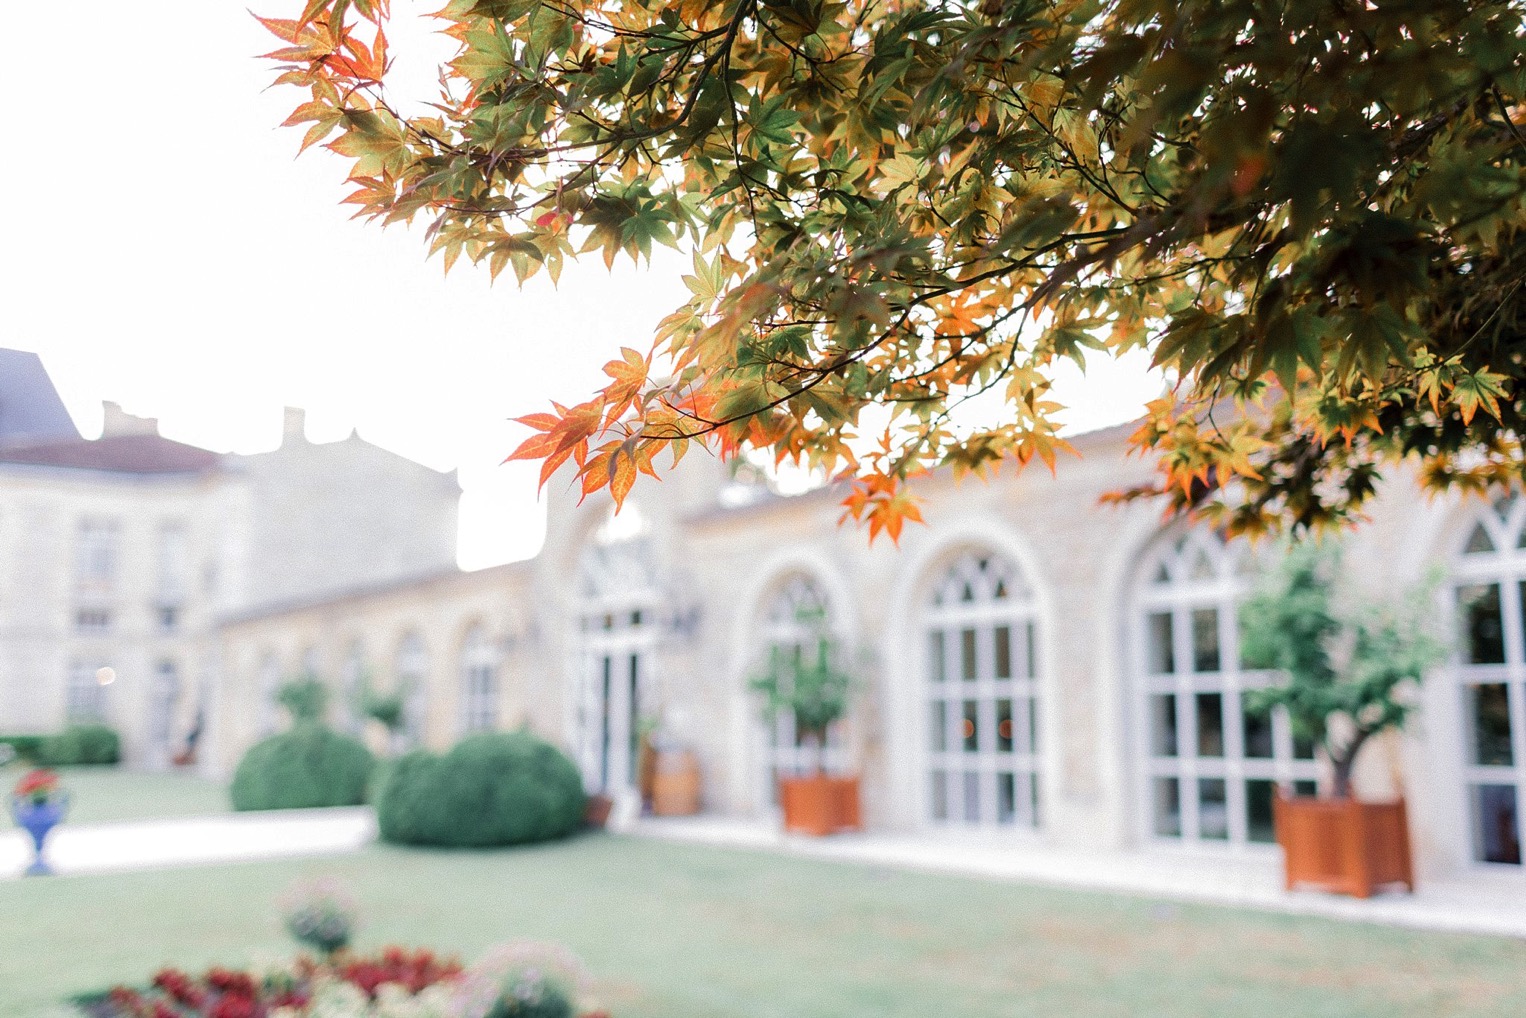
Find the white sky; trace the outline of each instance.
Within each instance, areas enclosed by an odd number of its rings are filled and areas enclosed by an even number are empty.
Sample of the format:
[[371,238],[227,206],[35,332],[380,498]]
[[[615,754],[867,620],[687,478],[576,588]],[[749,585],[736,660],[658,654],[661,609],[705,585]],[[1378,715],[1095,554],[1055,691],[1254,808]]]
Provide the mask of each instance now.
[[[276,127],[302,98],[297,89],[264,90],[273,72],[253,56],[279,46],[239,3],[226,0],[83,1],[63,16],[48,4],[8,5],[0,18],[0,121],[8,126],[0,151],[0,188],[9,198],[0,251],[0,345],[39,352],[83,433],[98,434],[102,398],[159,421],[166,437],[222,451],[266,451],[279,443],[281,406],[306,407],[309,439],[338,440],[350,432],[437,469],[458,468],[462,488],[460,563],[470,569],[534,555],[545,531],[531,464],[499,465],[520,435],[507,418],[586,398],[601,377],[599,369],[623,344],[645,350],[657,321],[685,300],[685,258],[665,252],[643,271],[618,262],[612,276],[597,255],[564,271],[559,289],[540,277],[520,291],[509,276],[490,286],[485,273],[462,263],[445,279],[439,261],[426,261],[421,228],[388,230],[348,220],[341,160],[315,149],[295,160],[301,129]],[[1070,426],[1081,431],[1131,418],[1161,389],[1140,358],[1061,373],[1056,386]],[[394,0],[392,39],[404,96],[429,99],[436,60],[450,52],[416,13],[438,8],[439,1]],[[291,18],[299,0],[256,0],[260,13]]]

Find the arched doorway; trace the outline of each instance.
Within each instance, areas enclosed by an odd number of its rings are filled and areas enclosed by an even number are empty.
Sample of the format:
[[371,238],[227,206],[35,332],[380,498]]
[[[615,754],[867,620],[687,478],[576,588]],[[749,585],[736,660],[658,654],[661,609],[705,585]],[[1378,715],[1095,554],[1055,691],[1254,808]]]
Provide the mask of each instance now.
[[1503,499],[1479,512],[1460,552],[1453,557],[1451,575],[1459,626],[1458,651],[1453,676],[1462,701],[1463,766],[1472,858],[1478,862],[1520,867],[1522,863],[1521,803],[1526,785],[1526,628],[1526,498]]
[[1145,838],[1162,843],[1213,845],[1272,844],[1272,801],[1277,784],[1301,794],[1315,794],[1317,773],[1314,745],[1295,738],[1283,711],[1261,716],[1246,711],[1245,692],[1279,681],[1276,673],[1241,668],[1237,618],[1238,607],[1251,585],[1258,566],[1246,542],[1226,542],[1210,529],[1198,528],[1172,532],[1156,542],[1142,561],[1135,590],[1130,637],[1134,672],[1137,794],[1143,808]]
[[587,791],[620,796],[635,790],[638,782],[639,740],[643,721],[653,713],[654,663],[657,636],[656,611],[661,602],[654,551],[646,526],[635,503],[628,501],[621,515],[608,517],[580,558],[578,594],[579,687],[576,708],[576,748]]
[[961,553],[935,580],[922,613],[926,652],[923,692],[928,821],[939,826],[983,828],[1036,828],[1040,822],[1039,764],[1037,602],[1015,563],[988,550],[972,549]]

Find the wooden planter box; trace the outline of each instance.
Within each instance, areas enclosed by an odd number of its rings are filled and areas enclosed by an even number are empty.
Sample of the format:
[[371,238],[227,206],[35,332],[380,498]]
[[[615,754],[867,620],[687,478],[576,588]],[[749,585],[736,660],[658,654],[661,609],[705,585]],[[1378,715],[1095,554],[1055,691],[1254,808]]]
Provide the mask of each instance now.
[[782,805],[785,831],[821,836],[846,831],[862,830],[858,776],[838,777],[823,775],[779,779],[779,798]]
[[1285,852],[1286,887],[1290,890],[1299,885],[1311,885],[1365,899],[1381,886],[1399,883],[1412,892],[1415,887],[1405,802],[1368,803],[1350,799],[1284,798],[1279,792],[1274,799],[1274,820],[1277,840]]

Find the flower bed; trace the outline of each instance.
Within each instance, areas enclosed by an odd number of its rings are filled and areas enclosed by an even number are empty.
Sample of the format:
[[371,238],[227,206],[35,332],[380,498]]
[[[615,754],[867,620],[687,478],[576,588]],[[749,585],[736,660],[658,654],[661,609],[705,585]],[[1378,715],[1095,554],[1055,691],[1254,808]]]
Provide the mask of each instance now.
[[428,951],[390,947],[373,956],[341,952],[326,961],[302,957],[289,967],[261,973],[215,967],[197,977],[171,967],[156,974],[147,988],[117,987],[105,994],[79,1000],[79,1008],[91,1018],[575,1018],[609,1018],[604,1012],[588,1010],[579,1003],[582,979],[580,965],[565,952],[545,945],[520,944],[498,949],[471,970]]

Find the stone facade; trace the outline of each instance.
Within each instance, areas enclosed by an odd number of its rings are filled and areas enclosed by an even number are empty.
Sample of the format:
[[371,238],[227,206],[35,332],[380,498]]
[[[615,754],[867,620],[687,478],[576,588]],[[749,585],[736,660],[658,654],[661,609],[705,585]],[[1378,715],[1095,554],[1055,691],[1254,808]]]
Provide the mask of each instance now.
[[35,356],[0,350],[8,375],[0,395],[0,733],[47,733],[73,720],[102,720],[119,729],[129,763],[158,768],[185,754],[189,739],[215,741],[210,715],[222,670],[216,636],[221,619],[274,603],[297,603],[357,588],[453,570],[457,490],[454,478],[356,440],[316,446],[303,439],[301,411],[290,411],[282,448],[259,456],[225,456],[164,440],[152,420],[134,417],[107,403],[103,437],[85,442],[69,423]]
[[[1315,789],[1328,774],[1281,717],[1260,720],[1242,711],[1245,693],[1276,678],[1241,667],[1236,612],[1266,549],[1220,540],[1210,529],[1164,520],[1152,505],[1105,506],[1102,495],[1146,479],[1150,465],[1127,454],[1125,427],[1076,437],[1080,457],[982,482],[935,475],[917,483],[928,525],[908,527],[898,547],[840,524],[840,493],[826,488],[788,498],[738,480],[718,461],[692,455],[661,481],[641,477],[619,516],[600,494],[580,502],[564,475],[550,485],[547,541],[534,560],[467,574],[451,565],[447,536],[454,528],[454,487],[447,479],[352,440],[321,448],[293,440],[265,458],[166,456],[179,470],[103,470],[96,445],[88,468],[0,451],[0,555],[9,566],[0,596],[0,729],[55,727],[69,707],[69,676],[109,661],[118,671],[110,708],[137,762],[162,763],[200,721],[199,765],[226,775],[249,746],[284,723],[274,697],[283,681],[308,672],[331,684],[331,723],[365,736],[380,753],[420,744],[441,750],[471,731],[527,726],[570,751],[590,787],[632,803],[634,733],[655,725],[659,739],[699,755],[706,810],[769,821],[776,776],[816,763],[862,775],[866,821],[873,829],[1027,843],[1251,856],[1269,851],[1272,788]],[[1421,875],[1488,869],[1521,881],[1519,804],[1526,787],[1526,500],[1427,498],[1401,469],[1389,478],[1346,549],[1345,572],[1356,588],[1381,597],[1437,575],[1437,630],[1455,634],[1454,653],[1423,684],[1414,723],[1365,752],[1357,789],[1366,796],[1406,795]],[[819,754],[762,711],[750,684],[774,653],[813,653],[826,638],[857,678],[853,709]],[[95,520],[118,520],[119,581],[109,633],[80,632],[81,534]],[[167,520],[182,528],[190,571],[174,632],[165,632],[156,546]],[[406,693],[407,731],[390,738],[356,710],[361,687]],[[170,661],[181,692],[165,722],[163,662]]]
[[[1295,741],[1283,721],[1259,723],[1242,716],[1240,693],[1270,678],[1238,669],[1233,605],[1249,584],[1251,549],[1223,545],[1211,532],[1165,521],[1153,505],[1104,506],[1101,495],[1144,480],[1150,466],[1127,454],[1124,428],[1078,437],[1079,460],[984,481],[935,476],[918,484],[929,525],[908,527],[898,547],[839,524],[839,492],[823,490],[788,498],[736,483],[720,463],[693,456],[660,482],[642,477],[618,518],[597,495],[582,502],[553,481],[546,544],[534,561],[473,574],[444,576],[230,621],[219,632],[223,672],[222,767],[253,739],[258,661],[273,655],[289,673],[311,645],[331,675],[355,641],[378,650],[372,674],[389,683],[389,656],[413,632],[428,646],[427,692],[419,701],[425,743],[441,749],[483,721],[462,705],[474,681],[465,634],[477,624],[489,635],[493,727],[529,726],[564,746],[581,762],[589,787],[630,795],[625,745],[634,722],[657,721],[662,738],[699,753],[706,809],[735,816],[770,816],[772,774],[803,759],[764,722],[750,685],[778,632],[776,601],[790,585],[812,589],[860,679],[853,714],[834,736],[832,764],[863,774],[866,820],[876,830],[961,832],[1063,845],[1241,853],[1266,852],[1272,785],[1324,781],[1324,766]],[[1479,770],[1469,680],[1456,662],[1436,668],[1411,728],[1368,749],[1357,782],[1365,795],[1406,794],[1422,873],[1459,872],[1492,853],[1508,874],[1511,848],[1480,825],[1500,825],[1506,787],[1520,789],[1521,748]],[[1359,588],[1378,594],[1420,584],[1429,572],[1455,564],[1486,503],[1420,496],[1411,477],[1395,475],[1349,543],[1347,569]],[[1515,748],[1526,732],[1519,705],[1526,639],[1511,637],[1510,663],[1483,678],[1509,690]],[[967,606],[937,599],[970,577],[1002,575],[1003,595]],[[1440,626],[1454,631],[1468,611],[1450,580],[1436,594]]]

